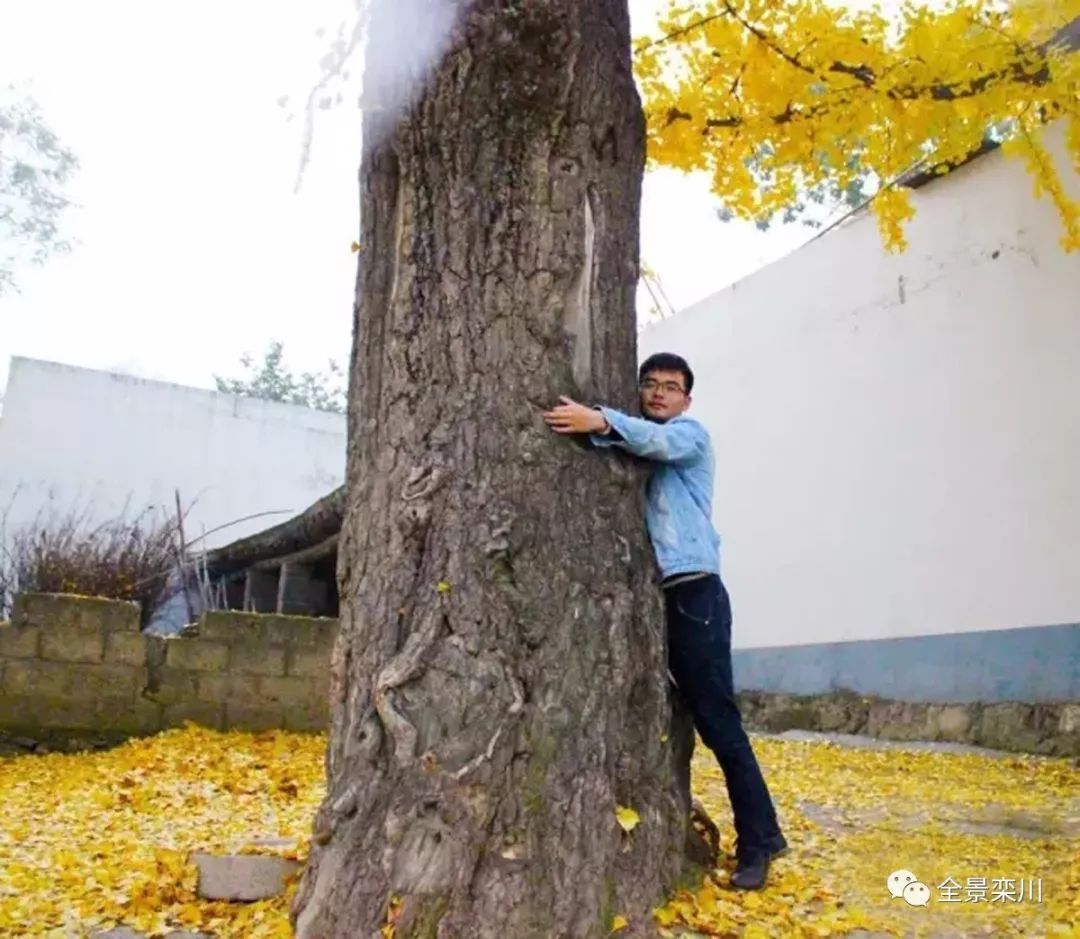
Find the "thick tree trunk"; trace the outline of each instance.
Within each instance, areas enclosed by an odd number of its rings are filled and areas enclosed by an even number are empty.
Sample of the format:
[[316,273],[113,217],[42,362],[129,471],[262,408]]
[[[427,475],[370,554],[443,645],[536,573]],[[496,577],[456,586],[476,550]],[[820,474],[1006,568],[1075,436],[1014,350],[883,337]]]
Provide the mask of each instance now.
[[[642,473],[627,458],[597,453],[548,431],[539,414],[564,393],[630,407],[635,397],[638,210],[644,151],[642,114],[631,72],[627,0],[479,1],[468,6],[454,43],[405,117],[366,154],[361,174],[363,232],[351,391],[347,505],[339,559],[343,619],[332,663],[332,725],[328,764],[329,794],[316,819],[313,851],[293,908],[298,936],[371,938],[392,915],[398,936],[576,938],[608,935],[615,914],[629,918],[628,936],[652,933],[650,910],[685,871],[689,808],[687,725],[672,738],[660,601],[642,518]],[[633,807],[641,822],[628,834],[616,822],[616,806]]]

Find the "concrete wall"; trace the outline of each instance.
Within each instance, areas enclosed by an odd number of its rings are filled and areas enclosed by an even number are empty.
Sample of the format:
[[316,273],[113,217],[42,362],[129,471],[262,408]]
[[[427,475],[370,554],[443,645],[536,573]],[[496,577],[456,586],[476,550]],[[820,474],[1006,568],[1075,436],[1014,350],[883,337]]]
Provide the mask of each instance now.
[[84,597],[26,594],[18,597],[11,624],[0,624],[0,729],[30,734],[45,730],[146,734],[190,721],[214,728],[324,730],[328,721],[329,662],[337,620],[206,611],[199,620],[197,636],[163,638],[139,634],[139,610],[135,604]]
[[[712,432],[717,458],[715,521],[723,539],[722,564],[735,606],[736,679],[743,687],[815,693],[839,687],[915,700],[1047,700],[1080,697],[1080,371],[1080,258],[1061,251],[1061,221],[1050,204],[1032,197],[1032,181],[1020,164],[993,153],[917,192],[906,254],[885,254],[873,219],[863,214],[774,265],[641,333],[641,356],[664,349],[685,354],[698,375],[692,410]],[[1053,128],[1047,138],[1073,198],[1080,198],[1080,181],[1066,158],[1061,128]]]
[[13,358],[0,421],[0,513],[10,503],[8,530],[33,519],[42,510],[89,506],[98,520],[117,515],[128,502],[135,511],[154,503],[174,512],[176,488],[189,512],[185,532],[191,539],[238,519],[258,515],[207,536],[206,545],[210,548],[265,528],[299,512],[343,482],[345,461],[345,419],[343,415],[23,358]]

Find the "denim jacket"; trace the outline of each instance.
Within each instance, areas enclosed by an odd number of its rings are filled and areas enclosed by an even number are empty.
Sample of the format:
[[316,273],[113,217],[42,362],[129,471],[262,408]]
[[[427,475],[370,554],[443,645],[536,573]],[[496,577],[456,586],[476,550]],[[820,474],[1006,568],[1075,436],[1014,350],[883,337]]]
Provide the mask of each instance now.
[[715,463],[709,433],[697,420],[681,415],[663,423],[632,417],[612,408],[598,407],[611,428],[611,434],[590,435],[591,442],[598,446],[617,446],[656,463],[646,487],[646,524],[655,553],[661,579],[688,572],[720,573],[719,560],[720,539],[712,524],[711,515]]

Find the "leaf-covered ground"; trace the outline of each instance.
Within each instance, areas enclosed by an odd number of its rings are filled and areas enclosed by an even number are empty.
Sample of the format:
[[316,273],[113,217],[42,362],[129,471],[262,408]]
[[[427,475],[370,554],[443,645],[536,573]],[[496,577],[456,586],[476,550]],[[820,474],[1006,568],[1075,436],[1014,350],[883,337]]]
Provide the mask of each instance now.
[[[755,745],[792,851],[774,862],[768,889],[758,894],[739,894],[725,887],[733,862],[727,860],[696,893],[681,893],[658,912],[658,921],[709,936],[794,937],[854,934],[941,937],[991,936],[1080,937],[1080,770],[1069,761],[1030,757],[851,748],[830,743],[757,738]],[[700,746],[694,756],[694,789],[718,822],[731,817],[723,779],[711,755]],[[929,889],[929,902],[921,907],[891,896],[886,881],[894,870],[912,871]],[[1019,897],[1021,886],[1038,894],[1041,879],[1042,902]],[[722,848],[732,851],[733,835],[725,823]]]
[[[1011,936],[1080,936],[1080,844],[1077,839],[1080,770],[1065,760],[856,749],[823,743],[758,738],[755,744],[793,850],[775,863],[769,890],[744,895],[727,889],[728,861],[697,890],[681,893],[655,914],[658,925],[672,935],[785,937],[842,935]],[[0,757],[0,936],[80,936],[121,923],[155,936],[176,929],[198,929],[223,937],[288,936],[287,898],[245,906],[198,901],[190,851],[234,851],[256,838],[293,839],[295,847],[246,847],[304,858],[312,815],[323,793],[323,737],[318,735],[220,733],[189,727],[99,753]],[[724,849],[731,850],[729,809],[723,780],[710,754],[700,747],[695,757],[695,789],[724,832]],[[908,869],[930,888],[931,900],[921,908],[890,896],[885,879],[896,869]],[[1042,900],[1004,898],[1022,882],[1041,881]],[[619,916],[612,925],[625,935],[641,929]]]

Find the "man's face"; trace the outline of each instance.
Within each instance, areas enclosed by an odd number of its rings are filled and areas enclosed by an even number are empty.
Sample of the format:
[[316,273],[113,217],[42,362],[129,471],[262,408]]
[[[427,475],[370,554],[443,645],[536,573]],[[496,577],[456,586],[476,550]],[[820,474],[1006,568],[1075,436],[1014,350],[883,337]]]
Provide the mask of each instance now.
[[685,375],[680,371],[655,370],[646,373],[639,388],[642,412],[646,417],[659,421],[666,421],[682,413],[689,407],[690,398],[685,389]]

